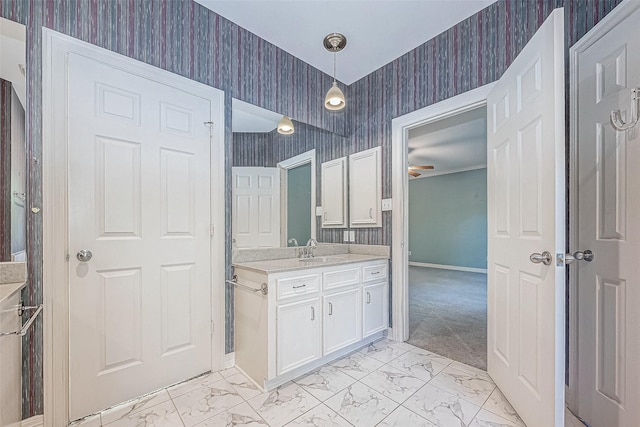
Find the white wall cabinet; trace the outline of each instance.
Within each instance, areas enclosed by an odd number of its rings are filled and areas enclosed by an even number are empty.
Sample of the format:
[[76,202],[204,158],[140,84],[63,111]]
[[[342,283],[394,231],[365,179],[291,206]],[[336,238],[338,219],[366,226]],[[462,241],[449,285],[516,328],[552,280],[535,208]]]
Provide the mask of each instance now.
[[349,207],[350,227],[355,228],[378,227],[382,227],[382,212],[381,208],[382,194],[381,151],[381,147],[376,147],[371,149],[356,153],[349,156]]
[[321,345],[321,338],[319,297],[287,304],[278,305],[276,314],[277,324],[277,374],[281,375],[307,363],[314,361],[322,356]]
[[235,265],[238,282],[259,289],[262,282],[268,284],[268,295],[237,288],[235,294],[235,361],[237,366],[258,384],[269,390],[295,378],[381,337],[388,326],[387,275],[388,259],[376,259],[270,273]]
[[323,354],[329,354],[361,340],[362,336],[362,328],[361,319],[362,315],[361,304],[361,290],[358,286],[357,288],[339,292],[334,294],[323,296]]
[[321,164],[321,192],[322,214],[322,228],[346,228],[348,224],[347,219],[347,189],[346,172],[347,158],[343,157]]

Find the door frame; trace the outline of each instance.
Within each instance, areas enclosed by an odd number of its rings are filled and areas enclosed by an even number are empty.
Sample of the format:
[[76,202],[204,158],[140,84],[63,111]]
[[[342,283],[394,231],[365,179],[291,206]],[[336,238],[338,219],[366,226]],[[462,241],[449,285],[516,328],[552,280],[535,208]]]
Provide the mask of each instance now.
[[288,236],[287,231],[288,184],[288,171],[295,168],[309,163],[311,167],[311,190],[311,216],[310,239],[316,239],[316,184],[316,148],[313,149],[282,161],[277,164],[277,168],[281,169],[280,174],[280,209],[281,227],[280,231],[281,237],[281,247],[287,247]]
[[[581,54],[601,38],[640,8],[640,2],[634,1],[624,1],[617,6],[572,46],[569,49],[569,105],[577,108],[569,108],[569,157],[568,208],[568,246],[569,252],[577,250],[579,217],[578,206],[578,138],[576,131],[578,124],[578,110],[580,106],[578,99],[578,61]],[[567,406],[572,410],[577,410],[578,393],[577,378],[579,370],[577,354],[579,334],[578,321],[578,290],[577,275],[574,269],[570,269],[568,281],[569,305],[568,324],[569,347],[568,364],[568,379],[565,393]]]
[[225,218],[224,187],[225,183],[224,128],[224,92],[220,90],[62,34],[43,27],[42,122],[43,241],[43,281],[44,321],[43,327],[44,425],[67,425],[69,420],[69,314],[68,211],[68,171],[66,109],[68,78],[63,75],[53,75],[54,70],[65,70],[68,53],[77,54],[103,62],[127,72],[182,90],[210,101],[214,125],[211,134],[213,142],[210,152],[211,178],[211,224],[214,231],[211,241],[211,260],[212,370],[221,369],[224,357],[224,311],[225,248],[224,231]]
[[392,233],[394,237],[392,243],[392,336],[394,341],[403,342],[409,338],[408,271],[409,258],[408,253],[408,226],[408,176],[406,172],[408,153],[408,134],[411,129],[480,107],[486,106],[488,95],[495,85],[494,82],[466,92],[396,118],[392,119],[392,190],[393,198]]

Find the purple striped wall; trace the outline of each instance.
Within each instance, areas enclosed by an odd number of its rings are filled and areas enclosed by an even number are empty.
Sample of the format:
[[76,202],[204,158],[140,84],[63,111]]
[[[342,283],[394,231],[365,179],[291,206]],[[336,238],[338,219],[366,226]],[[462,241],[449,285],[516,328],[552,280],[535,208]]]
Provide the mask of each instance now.
[[11,195],[11,116],[12,84],[8,81],[0,79],[0,261],[11,261],[11,207],[13,199]]
[[[47,27],[212,86],[225,90],[227,178],[230,174],[232,154],[231,135],[231,98],[234,97],[289,116],[299,121],[348,137],[348,143],[335,151],[347,154],[379,145],[383,146],[383,197],[391,197],[390,178],[391,119],[495,80],[504,70],[554,7],[565,5],[566,36],[569,46],[618,4],[621,0],[501,0],[345,89],[348,105],[345,113],[328,113],[321,107],[324,93],[330,85],[330,77],[190,0],[0,0],[0,16],[27,24],[27,158],[31,160],[28,167],[27,192],[29,206],[41,206],[42,102],[41,98],[42,26]],[[38,323],[24,341],[24,417],[42,413],[42,326]],[[25,302],[31,305],[42,300],[42,221],[38,214],[28,217],[27,234],[30,280],[24,294]],[[358,243],[391,244],[391,215],[385,211],[382,229],[356,230]],[[233,351],[233,295],[227,287],[227,351]],[[226,191],[227,221],[230,217],[230,191]],[[227,232],[227,265],[230,261],[229,226]]]

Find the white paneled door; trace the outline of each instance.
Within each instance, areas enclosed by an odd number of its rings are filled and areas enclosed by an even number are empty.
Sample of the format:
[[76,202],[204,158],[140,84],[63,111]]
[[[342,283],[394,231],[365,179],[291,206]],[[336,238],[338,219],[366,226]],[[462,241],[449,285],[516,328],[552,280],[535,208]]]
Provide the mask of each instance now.
[[[211,119],[211,104],[208,100],[76,54],[69,54],[68,137],[70,284],[70,359],[70,419],[75,419],[210,370],[211,358],[210,130],[203,124]],[[79,260],[77,254],[84,250],[92,253],[91,259]]]
[[640,154],[639,126],[627,131],[615,130],[610,119],[611,111],[620,110],[625,121],[631,121],[631,90],[640,86],[640,8],[636,10],[585,48],[578,56],[577,78],[578,204],[577,245],[573,250],[591,250],[595,256],[591,262],[576,262],[571,273],[577,273],[578,337],[577,361],[578,413],[594,427],[631,427],[640,425],[640,265],[640,199],[638,189]]
[[564,422],[564,389],[565,271],[563,267],[556,267],[555,254],[565,249],[565,175],[563,10],[559,8],[551,14],[499,80],[487,99],[488,119],[488,372],[529,427],[561,427]]
[[280,169],[263,167],[233,167],[232,172],[232,235],[234,248],[257,248],[280,247],[280,236]]

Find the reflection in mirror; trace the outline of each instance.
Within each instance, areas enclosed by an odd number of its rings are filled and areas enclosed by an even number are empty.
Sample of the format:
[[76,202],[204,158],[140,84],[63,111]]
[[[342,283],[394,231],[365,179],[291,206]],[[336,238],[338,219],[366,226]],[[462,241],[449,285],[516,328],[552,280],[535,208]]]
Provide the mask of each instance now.
[[311,238],[315,238],[315,219],[312,215],[315,207],[315,150],[278,161],[271,149],[276,138],[295,138],[296,134],[281,135],[277,133],[277,127],[283,116],[233,98],[232,111],[232,124],[234,149],[244,147],[249,149],[234,151],[233,183],[232,188],[232,235],[234,248],[260,248],[304,245]]
[[0,183],[0,261],[26,261],[26,255],[26,166],[25,143],[25,114],[26,84],[25,74],[26,30],[24,26],[15,22],[0,18]]
[[233,249],[304,245],[312,237],[320,242],[333,243],[342,242],[342,230],[323,230],[320,224],[321,218],[316,216],[316,206],[320,205],[319,194],[320,172],[316,165],[320,162],[344,156],[348,147],[346,138],[333,133],[298,121],[293,117],[295,132],[289,135],[278,134],[275,128],[283,115],[234,99],[232,109],[233,147],[232,226]]

